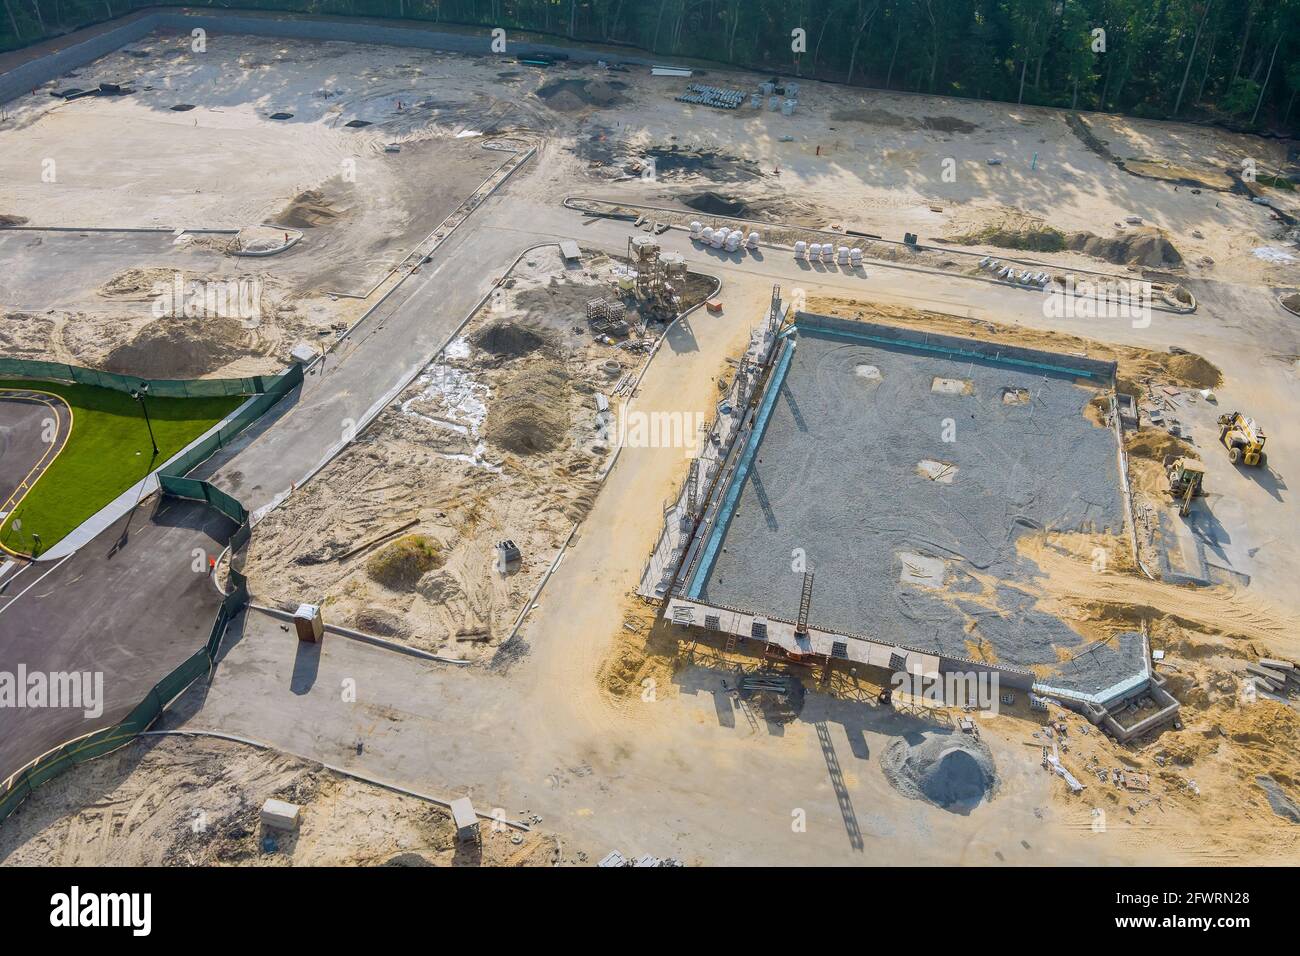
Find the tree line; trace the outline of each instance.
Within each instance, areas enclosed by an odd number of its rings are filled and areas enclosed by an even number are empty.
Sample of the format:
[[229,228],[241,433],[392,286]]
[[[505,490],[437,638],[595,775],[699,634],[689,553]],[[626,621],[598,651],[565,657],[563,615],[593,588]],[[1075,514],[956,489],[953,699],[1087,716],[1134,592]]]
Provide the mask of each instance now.
[[[301,13],[397,18],[528,31],[580,40],[625,45],[664,56],[680,56],[882,89],[1000,100],[1015,103],[1118,112],[1153,118],[1210,119],[1249,128],[1290,130],[1300,85],[1299,0],[236,0],[230,6]],[[10,49],[151,5],[143,0],[1,0],[0,49]],[[229,7],[224,0],[197,0],[184,5]]]

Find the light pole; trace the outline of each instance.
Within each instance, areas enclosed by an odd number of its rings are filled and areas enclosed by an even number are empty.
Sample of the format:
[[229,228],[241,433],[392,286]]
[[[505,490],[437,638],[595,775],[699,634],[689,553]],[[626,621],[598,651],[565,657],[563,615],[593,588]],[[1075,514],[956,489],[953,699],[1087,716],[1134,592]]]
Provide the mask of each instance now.
[[130,392],[132,398],[138,401],[142,409],[150,437],[154,457],[158,456],[159,450],[154,437],[145,399],[148,393],[149,385],[147,382],[142,382],[139,388]]

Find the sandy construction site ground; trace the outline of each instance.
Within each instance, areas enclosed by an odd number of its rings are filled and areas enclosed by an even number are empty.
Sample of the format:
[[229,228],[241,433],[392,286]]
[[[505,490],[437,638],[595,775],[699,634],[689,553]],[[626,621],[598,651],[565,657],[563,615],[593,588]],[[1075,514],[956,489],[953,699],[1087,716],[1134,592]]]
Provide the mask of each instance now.
[[[6,824],[0,837],[0,866],[528,866],[551,865],[559,860],[555,839],[483,821],[481,845],[458,842],[448,808],[364,782],[305,761],[214,737],[143,737],[113,754],[63,776],[26,803]],[[291,834],[262,827],[260,809],[270,797],[302,806],[299,831]]]
[[[586,301],[606,289],[612,259],[588,255],[576,272],[549,250],[525,258],[501,292],[350,446],[256,525],[245,567],[258,602],[322,601],[327,621],[456,658],[512,664],[441,675],[471,707],[421,724],[412,713],[430,699],[382,701],[383,724],[402,721],[420,746],[361,755],[437,784],[545,802],[558,834],[579,833],[592,854],[615,846],[707,862],[850,860],[831,765],[837,746],[872,845],[926,862],[1166,862],[1294,859],[1298,843],[1284,802],[1298,799],[1294,708],[1243,697],[1246,663],[1267,655],[1300,659],[1287,558],[1263,561],[1254,587],[1234,578],[1197,590],[1141,576],[1117,537],[1024,537],[1018,549],[1041,573],[1024,585],[1038,606],[1092,641],[1145,627],[1165,658],[1160,670],[1183,703],[1183,728],[1121,748],[1071,715],[1063,761],[1089,788],[1076,798],[1038,766],[1045,720],[1020,708],[985,725],[1002,788],[968,819],[906,801],[872,763],[905,733],[951,728],[955,713],[913,719],[874,705],[874,688],[856,680],[810,691],[795,714],[759,714],[751,725],[728,689],[736,662],[687,657],[686,638],[630,595],[688,463],[680,449],[627,449],[596,494],[614,445],[598,426],[596,401],[646,358],[579,334]],[[115,239],[0,230],[3,351],[174,375],[276,370],[298,337],[323,345],[373,303],[326,294],[368,289],[506,158],[480,146],[494,135],[536,136],[540,155],[502,190],[528,217],[501,210],[486,228],[524,246],[583,231],[576,212],[543,217],[569,195],[670,206],[701,218],[732,216],[931,240],[1053,227],[1131,246],[1130,215],[1152,228],[1141,248],[1175,248],[1182,262],[1104,261],[1077,250],[1032,254],[1063,268],[1154,270],[1219,296],[1193,319],[1161,313],[1149,339],[1216,348],[1209,361],[1164,351],[1041,330],[1038,314],[978,327],[988,338],[1118,360],[1120,390],[1219,388],[1250,396],[1257,414],[1281,435],[1300,352],[1287,328],[1268,329],[1269,375],[1252,376],[1258,357],[1233,343],[1273,318],[1232,308],[1258,286],[1300,286],[1294,244],[1269,209],[1230,189],[1244,158],[1271,172],[1286,167],[1285,144],[1168,124],[1089,115],[1086,130],[1053,111],[805,85],[794,117],[743,108],[732,114],[673,102],[687,82],[564,63],[545,70],[488,57],[235,37],[214,39],[204,60],[174,39],[153,38],[86,68],[61,86],[131,78],[137,94],[62,103],[41,93],[21,99],[0,131],[0,213],[47,225],[151,225],[238,228],[272,220],[304,233],[300,245],[268,260],[231,260],[212,239]],[[355,801],[374,812],[355,825],[338,809],[339,843],[308,817],[295,862],[386,862],[405,852],[446,860],[446,848],[413,811],[285,758],[174,740],[82,766],[42,791],[5,830],[5,860],[75,862],[104,859],[106,846],[131,846],[127,858],[172,863],[264,860],[243,832],[223,852],[190,839],[185,816],[154,802],[176,776],[242,807],[309,776],[326,796],[308,807]],[[725,276],[723,314],[696,314],[649,364],[638,408],[709,414],[771,292],[777,249],[749,263],[714,262]],[[216,672],[210,707],[189,719],[242,730],[292,753],[354,744],[357,719],[290,697],[272,652],[245,637]],[[146,313],[153,280],[181,268],[197,277],[260,277],[264,304],[256,321],[230,316],[187,325]],[[1241,497],[1253,521],[1287,498],[1284,475],[1243,490],[1205,440],[1207,404],[1190,410],[1222,509]],[[810,296],[811,312],[860,313],[969,336],[972,323],[946,316],[845,299],[839,275],[813,273],[794,282],[838,284],[837,298]],[[1140,433],[1128,447],[1137,495],[1164,509],[1157,467],[1170,442]],[[933,306],[991,314],[1005,289],[968,281],[961,306],[947,275]],[[892,301],[926,295],[926,274],[868,274]],[[811,805],[824,825],[804,842],[788,842],[789,806]],[[1120,789],[1094,771],[1122,767],[1152,775],[1147,791]],[[524,552],[518,571],[498,574],[493,545],[508,537]],[[209,775],[213,754],[231,763],[247,804]],[[23,158],[48,154],[58,160],[58,182],[41,184]],[[750,89],[759,76],[710,70],[704,82]],[[450,722],[473,730],[497,720],[473,748],[442,732]],[[578,523],[570,548],[533,608],[533,591]],[[381,665],[405,679],[425,664],[394,654]],[[501,647],[525,607],[535,614],[512,649]],[[1167,543],[1156,525],[1142,545],[1145,564]],[[1197,342],[1182,343],[1183,322],[1200,322]],[[736,792],[751,794],[747,813],[731,813]],[[363,832],[385,816],[373,853]],[[1289,195],[1267,189],[1267,199],[1289,210]],[[356,652],[340,639],[324,655]],[[118,845],[94,835],[133,832]],[[515,860],[511,844],[488,862]]]
[[[63,101],[41,90],[12,104],[0,131],[0,213],[29,226],[249,231],[271,222],[284,230],[263,230],[261,238],[302,237],[289,251],[267,258],[237,258],[235,236],[225,233],[157,234],[17,232],[0,235],[0,246],[13,267],[0,282],[1,341],[8,353],[170,378],[269,372],[283,367],[296,340],[325,346],[370,304],[329,293],[364,294],[383,279],[511,154],[483,148],[484,134],[502,126],[484,97],[430,101],[430,88],[443,89],[436,73],[426,76],[401,49],[283,42],[247,37],[216,39],[203,54],[190,51],[187,39],[155,35],[94,63],[53,85],[57,90],[115,82],[135,90],[129,95]],[[258,287],[251,309],[217,309],[197,317],[160,317],[154,306],[180,275],[182,283],[216,284],[233,280]]]
[[[610,296],[615,261],[604,255],[586,258],[581,267],[567,266],[555,246],[529,252],[492,300],[350,448],[260,524],[245,567],[257,595],[291,608],[301,601],[323,604],[327,620],[456,658],[477,659],[497,651],[576,525],[586,516],[615,449],[614,418],[597,407],[597,393],[612,399],[615,386],[636,376],[647,359],[644,350],[663,327],[652,326],[649,338],[596,342],[586,323],[586,302]],[[523,552],[520,565],[499,573],[495,545],[509,538]],[[693,280],[684,305],[689,308],[712,285],[706,280]],[[429,555],[410,553],[416,543],[427,543]]]
[[[590,111],[589,128],[573,144],[574,166],[595,182],[587,195],[610,198],[598,184],[629,177],[628,164],[655,160],[656,181],[620,183],[619,194],[667,204],[690,203],[707,223],[709,213],[856,230],[897,240],[908,230],[925,240],[966,236],[1007,222],[1122,239],[1136,230],[1126,220],[1135,215],[1170,241],[1193,272],[1284,284],[1296,282],[1298,258],[1287,229],[1264,207],[1226,191],[1246,158],[1254,159],[1261,174],[1287,169],[1286,148],[1276,141],[1121,117],[1086,117],[1120,157],[1194,168],[1206,181],[1200,188],[1125,171],[1091,150],[1060,111],[938,98],[860,92],[821,83],[802,83],[797,113],[789,117],[745,105],[733,113],[674,103],[664,81],[651,81],[620,92],[616,109]],[[703,82],[749,90],[749,75],[711,72]],[[1296,204],[1292,192],[1264,190],[1268,200],[1290,211]],[[1087,255],[1056,260],[1083,268],[1098,268],[1102,262]]]
[[[31,225],[245,229],[269,221],[305,232],[297,248],[266,260],[230,260],[214,237],[187,238],[77,266],[80,283],[0,282],[4,345],[20,354],[110,366],[155,347],[160,375],[272,371],[299,337],[323,344],[364,310],[363,302],[327,298],[323,292],[364,292],[407,254],[505,157],[480,147],[494,136],[532,130],[552,143],[525,191],[557,201],[567,194],[613,195],[695,211],[858,230],[898,240],[908,230],[927,238],[963,239],[977,249],[993,228],[1018,233],[1047,226],[1121,246],[1115,261],[1167,268],[1167,262],[1124,250],[1138,232],[1154,230],[1183,260],[1173,273],[1300,286],[1300,259],[1283,224],[1241,190],[1226,193],[1248,158],[1265,174],[1287,168],[1285,146],[1279,142],[1172,124],[1101,116],[1084,117],[1089,138],[1060,111],[859,91],[805,82],[793,117],[745,106],[731,113],[673,101],[689,82],[566,62],[543,70],[503,57],[472,57],[376,46],[218,35],[198,54],[181,38],[154,35],[58,81],[50,89],[86,88],[103,81],[127,85],[131,95],[62,101],[41,90],[14,103],[0,131],[0,214]],[[258,278],[266,291],[255,322],[215,322],[206,330],[152,319],[142,300],[100,293],[136,270],[184,271],[189,279]],[[31,238],[3,237],[24,278],[41,279],[47,256],[81,258],[45,232]],[[749,90],[758,80],[750,74],[709,70],[705,82]],[[1082,268],[1111,266],[1083,253],[1065,253],[1053,261]],[[1267,200],[1289,210],[1293,194],[1265,188]],[[30,156],[53,162],[50,183]],[[655,176],[643,180],[639,164],[654,161]],[[1132,164],[1121,170],[1098,149]]]

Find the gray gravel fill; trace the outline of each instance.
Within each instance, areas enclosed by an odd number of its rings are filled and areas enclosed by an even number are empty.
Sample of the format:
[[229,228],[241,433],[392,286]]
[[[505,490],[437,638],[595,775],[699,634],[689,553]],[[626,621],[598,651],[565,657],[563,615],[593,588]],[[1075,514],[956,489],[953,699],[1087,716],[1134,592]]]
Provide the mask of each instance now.
[[[810,624],[963,657],[967,655],[965,626],[971,621],[1002,664],[1056,663],[1053,645],[1080,646],[1085,641],[1057,618],[1032,609],[1029,597],[1003,586],[997,590],[997,611],[960,596],[982,590],[969,571],[986,572],[1002,579],[1027,581],[1038,569],[1015,553],[1015,534],[1033,528],[1123,532],[1123,517],[1114,434],[1085,420],[1083,407],[1095,393],[1070,379],[985,361],[959,361],[904,348],[886,348],[804,330],[752,469],[700,599],[795,620],[803,577],[792,569],[792,550],[802,548],[816,571]],[[935,589],[900,583],[901,551],[948,559],[947,601]],[[922,459],[956,463],[959,469],[951,485],[933,482],[916,474]],[[938,394],[930,391],[934,377],[970,379],[973,395]],[[1006,388],[1029,388],[1034,396],[1028,405],[1005,405],[1001,397]],[[879,382],[856,374],[859,364],[878,367]],[[942,442],[945,419],[955,425],[955,442]]]

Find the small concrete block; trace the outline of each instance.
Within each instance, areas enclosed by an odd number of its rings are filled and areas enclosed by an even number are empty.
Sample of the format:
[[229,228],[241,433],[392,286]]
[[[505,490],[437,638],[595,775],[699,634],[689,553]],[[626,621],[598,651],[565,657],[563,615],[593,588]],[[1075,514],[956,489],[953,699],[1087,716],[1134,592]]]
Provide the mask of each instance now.
[[300,341],[293,346],[290,351],[290,356],[294,361],[304,365],[309,364],[320,356],[320,350],[316,347],[304,341]]
[[917,474],[936,483],[951,484],[958,470],[957,465],[947,462],[925,459],[919,462],[917,466]]
[[270,829],[293,831],[297,829],[300,823],[300,806],[273,798],[267,800],[262,807],[260,816],[263,826]]
[[900,583],[920,585],[930,587],[941,587],[945,579],[945,565],[943,559],[935,557],[907,552],[900,552],[898,556],[901,563]]
[[458,836],[470,836],[477,834],[479,825],[478,817],[472,806],[472,802],[467,796],[451,801],[450,808]]

